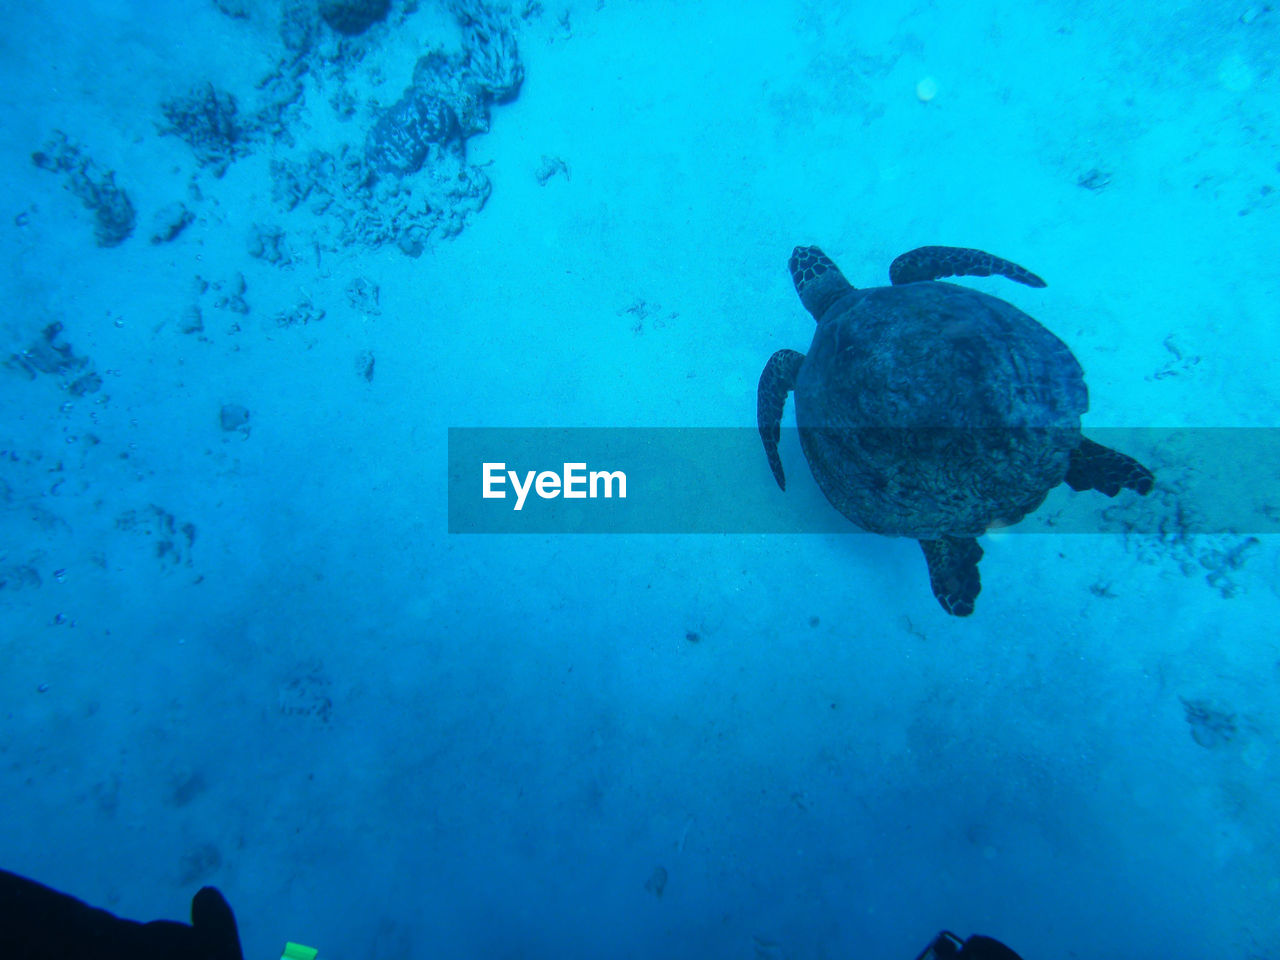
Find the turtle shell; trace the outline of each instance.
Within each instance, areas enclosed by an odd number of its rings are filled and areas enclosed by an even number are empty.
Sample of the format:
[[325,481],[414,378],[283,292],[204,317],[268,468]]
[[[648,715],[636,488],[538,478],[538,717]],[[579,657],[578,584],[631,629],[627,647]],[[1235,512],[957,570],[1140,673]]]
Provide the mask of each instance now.
[[1080,418],[1089,405],[1081,367],[1065,344],[1035,320],[1007,302],[978,291],[943,282],[924,282],[851,291],[831,304],[820,319],[794,389],[801,444],[816,481],[834,507],[861,528],[876,533],[934,539],[945,535],[978,536],[989,528],[1013,523],[1035,509],[1066,476],[1072,451],[1081,443]]

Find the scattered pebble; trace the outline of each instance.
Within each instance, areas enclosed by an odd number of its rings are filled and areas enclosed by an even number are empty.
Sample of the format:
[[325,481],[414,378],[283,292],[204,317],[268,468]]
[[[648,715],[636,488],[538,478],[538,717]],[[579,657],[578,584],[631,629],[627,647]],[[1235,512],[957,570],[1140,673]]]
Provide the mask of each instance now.
[[564,160],[556,156],[542,155],[540,166],[535,173],[535,177],[538,183],[545,186],[548,181],[557,175],[561,175],[567,180],[571,180],[571,173],[567,164]]
[[187,334],[201,333],[204,329],[202,313],[198,305],[190,305],[183,313],[179,321],[179,328],[182,333]]
[[243,274],[238,272],[231,280],[215,285],[215,289],[222,293],[215,302],[215,307],[241,314],[247,314],[250,308],[245,299],[244,295],[247,289],[247,284]]
[[379,300],[380,296],[380,290],[377,284],[364,277],[356,277],[348,285],[346,289],[347,299],[352,308],[368,316],[375,316],[380,314]]
[[1109,185],[1111,181],[1111,174],[1095,167],[1079,175],[1077,179],[1077,186],[1096,192],[1100,191]]
[[274,320],[279,327],[305,326],[323,319],[326,313],[324,309],[317,307],[308,299],[303,299],[292,310],[279,313]]
[[661,866],[657,866],[645,884],[645,890],[654,894],[659,900],[662,896],[668,881],[668,874],[665,868]]
[[277,266],[286,266],[293,262],[288,250],[283,229],[277,226],[254,224],[248,246],[249,255]]
[[149,242],[155,245],[171,242],[177,238],[194,219],[194,215],[181,201],[170,204],[158,211],[153,220],[153,232]]
[[229,432],[239,430],[247,434],[250,412],[243,406],[236,404],[226,404],[221,407],[220,414],[220,422],[222,430]]
[[1184,707],[1185,718],[1191,729],[1190,734],[1197,744],[1208,749],[1219,747],[1233,740],[1238,732],[1235,714],[1220,708],[1205,700],[1180,698]]

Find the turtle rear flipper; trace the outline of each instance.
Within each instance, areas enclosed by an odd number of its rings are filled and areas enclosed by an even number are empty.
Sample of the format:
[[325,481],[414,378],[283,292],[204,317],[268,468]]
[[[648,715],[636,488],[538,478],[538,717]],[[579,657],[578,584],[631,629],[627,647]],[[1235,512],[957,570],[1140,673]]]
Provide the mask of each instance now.
[[1123,489],[1133,490],[1142,495],[1149,493],[1154,484],[1154,474],[1133,458],[1085,438],[1071,454],[1069,467],[1064,481],[1075,491],[1096,490],[1110,497],[1114,497]]
[[1032,287],[1045,287],[1046,283],[1041,278],[1015,263],[977,249],[942,246],[924,246],[907,252],[896,258],[890,266],[890,282],[895,285],[934,280],[942,277],[959,276],[1003,276]]
[[981,590],[981,583],[978,564],[984,553],[976,539],[945,536],[937,539],[919,541],[927,561],[931,587],[935,596],[947,613],[960,617],[969,616],[974,612],[976,599]]
[[793,350],[784,349],[773,354],[767,363],[759,379],[757,397],[757,410],[758,426],[770,467],[780,488],[785,491],[785,477],[778,449],[781,419],[787,396],[794,388],[796,377],[805,356]]

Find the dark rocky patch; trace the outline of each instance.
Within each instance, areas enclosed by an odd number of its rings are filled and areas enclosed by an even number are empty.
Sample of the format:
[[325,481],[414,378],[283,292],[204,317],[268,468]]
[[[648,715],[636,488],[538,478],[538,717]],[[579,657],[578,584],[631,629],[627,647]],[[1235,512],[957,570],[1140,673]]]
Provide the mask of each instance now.
[[43,149],[32,154],[32,162],[40,168],[65,175],[67,187],[94,215],[94,231],[97,244],[103,247],[113,247],[120,244],[132,234],[136,223],[136,212],[126,192],[116,184],[114,171],[103,169],[60,131],[56,131],[53,137]]
[[375,23],[385,20],[390,8],[389,0],[318,0],[318,9],[321,19],[335,31],[346,36],[356,36],[364,32]]

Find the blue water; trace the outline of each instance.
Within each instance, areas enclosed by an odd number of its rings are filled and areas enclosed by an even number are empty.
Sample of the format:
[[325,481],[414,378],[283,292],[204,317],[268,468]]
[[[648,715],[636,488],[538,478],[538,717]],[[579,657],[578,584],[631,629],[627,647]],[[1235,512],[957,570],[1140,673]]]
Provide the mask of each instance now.
[[[385,16],[345,39],[308,1],[19,4],[0,39],[4,205],[0,213],[0,582],[0,864],[133,919],[183,918],[198,886],[216,884],[236,908],[247,957],[277,957],[287,938],[321,948],[321,958],[911,958],[939,928],[996,935],[1030,959],[1280,957],[1280,572],[1273,538],[1124,534],[1134,494],[1098,535],[986,536],[977,613],[949,618],[930,594],[920,549],[907,539],[826,535],[470,536],[446,532],[449,427],[754,427],[756,377],[774,350],[805,350],[814,329],[785,269],[793,245],[819,243],[857,286],[883,285],[892,258],[923,243],[978,247],[1016,261],[1049,281],[1039,290],[992,278],[960,281],[1015,303],[1068,343],[1087,374],[1090,427],[1273,426],[1276,420],[1279,11],[1249,0],[1170,7],[1064,2],[943,5],[695,2],[393,3]],[[766,490],[780,512],[822,502],[796,448],[784,448],[789,492],[777,493],[762,451],[725,478],[723,496]],[[370,145],[371,131],[394,110],[419,111],[419,140]],[[1164,481],[1196,470],[1169,449],[1133,449]],[[462,128],[467,89],[488,106],[488,130]],[[453,133],[429,141],[427,113],[442,101]],[[435,49],[452,60],[415,84],[414,65]],[[222,125],[194,120],[212,89]],[[1177,501],[1168,484],[1142,504]]]

